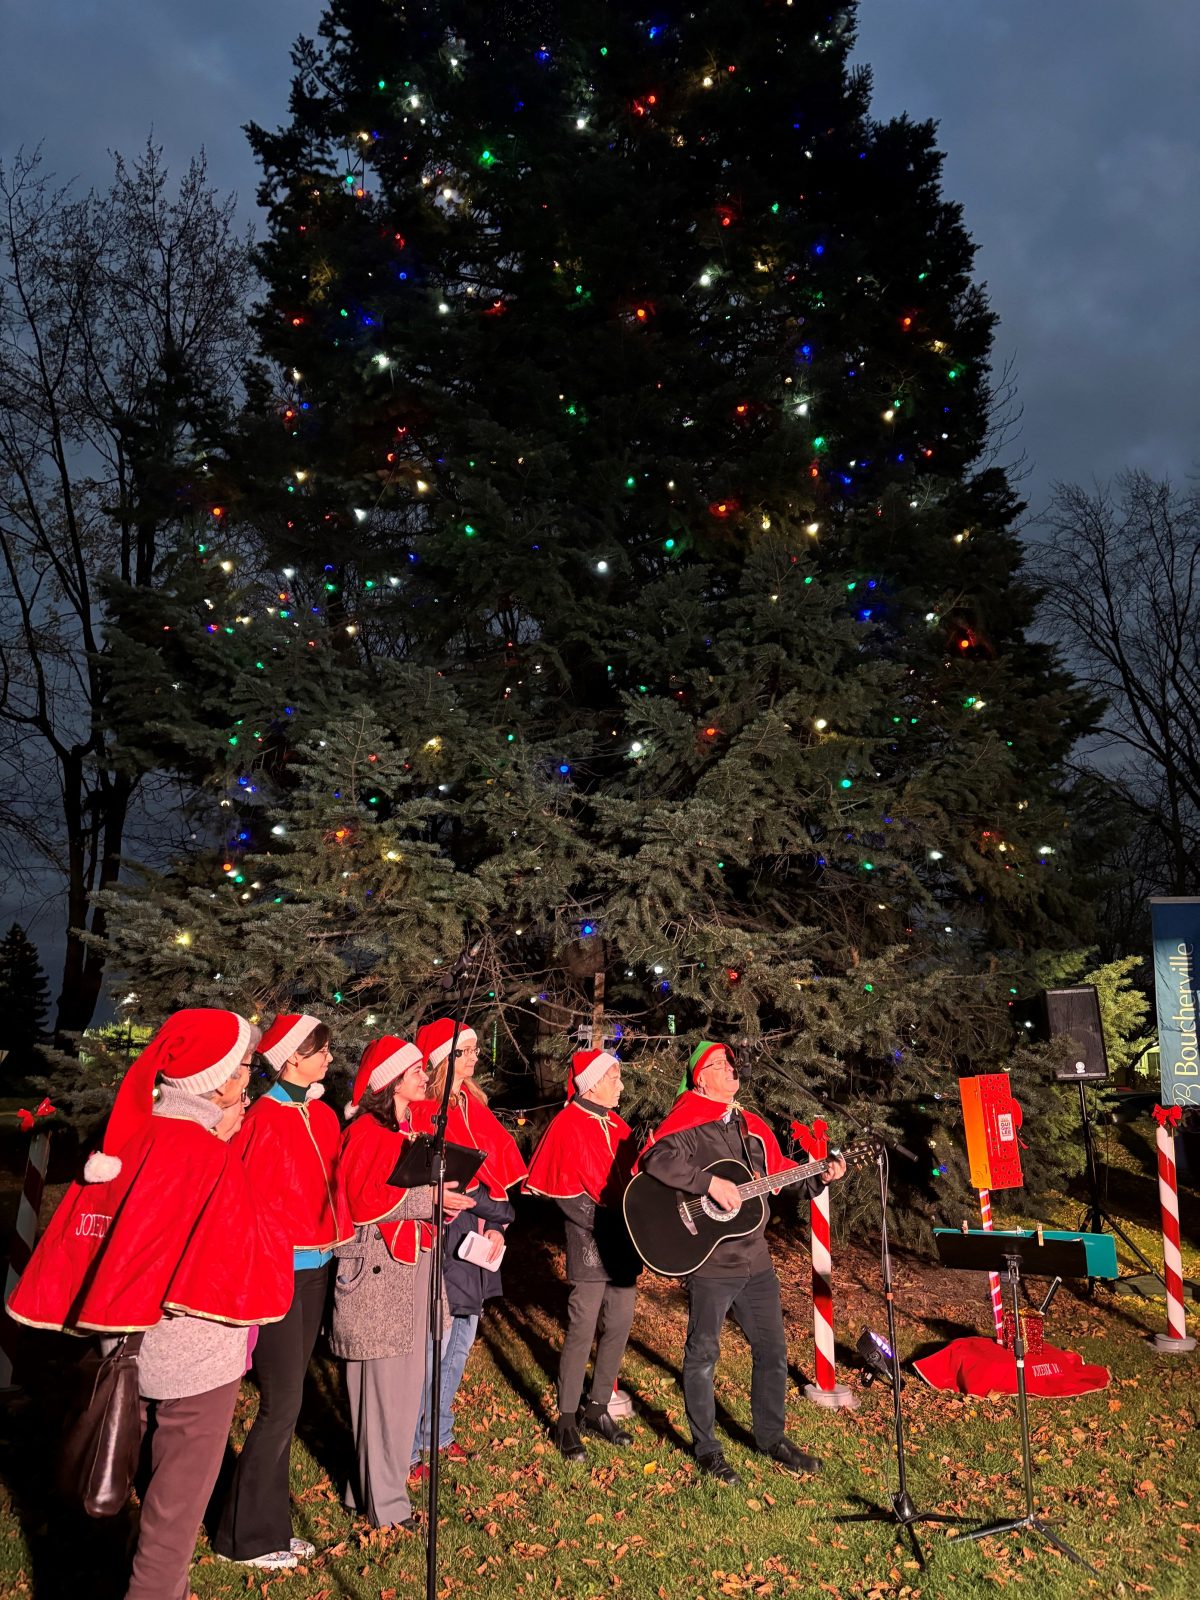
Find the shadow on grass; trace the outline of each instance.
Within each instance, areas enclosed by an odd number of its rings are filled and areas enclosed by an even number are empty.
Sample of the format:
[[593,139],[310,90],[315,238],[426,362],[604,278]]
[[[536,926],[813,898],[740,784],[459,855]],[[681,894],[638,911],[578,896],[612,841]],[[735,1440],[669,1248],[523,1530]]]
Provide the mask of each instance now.
[[37,1600],[62,1600],[66,1595],[87,1595],[90,1600],[118,1600],[125,1590],[136,1531],[136,1512],[132,1508],[112,1519],[92,1519],[59,1497],[55,1481],[65,1394],[70,1390],[71,1369],[83,1352],[82,1340],[43,1334],[37,1340],[36,1365],[27,1360],[20,1369],[25,1391],[12,1394],[0,1414],[0,1477],[28,1547],[29,1592]]

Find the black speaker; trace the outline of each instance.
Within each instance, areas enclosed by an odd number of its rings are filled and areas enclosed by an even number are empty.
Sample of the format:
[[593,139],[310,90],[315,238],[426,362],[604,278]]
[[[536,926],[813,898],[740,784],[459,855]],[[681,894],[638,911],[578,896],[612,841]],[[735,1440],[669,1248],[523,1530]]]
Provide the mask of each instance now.
[[1079,1047],[1071,1067],[1055,1072],[1059,1081],[1099,1081],[1108,1078],[1108,1064],[1097,992],[1094,984],[1069,988],[1047,990],[1044,994],[1046,1033],[1050,1039],[1069,1035]]

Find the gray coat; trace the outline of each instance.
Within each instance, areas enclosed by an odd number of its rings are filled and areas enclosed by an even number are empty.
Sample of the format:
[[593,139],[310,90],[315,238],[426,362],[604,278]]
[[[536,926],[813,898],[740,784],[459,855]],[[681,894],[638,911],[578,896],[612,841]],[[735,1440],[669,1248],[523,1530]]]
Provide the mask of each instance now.
[[[351,1361],[373,1360],[415,1353],[417,1321],[423,1326],[425,1318],[414,1318],[414,1296],[418,1266],[397,1262],[391,1255],[376,1223],[358,1227],[353,1239],[333,1250],[337,1263],[330,1343],[333,1355]],[[433,1190],[425,1185],[411,1190],[382,1221],[429,1219],[433,1206]]]

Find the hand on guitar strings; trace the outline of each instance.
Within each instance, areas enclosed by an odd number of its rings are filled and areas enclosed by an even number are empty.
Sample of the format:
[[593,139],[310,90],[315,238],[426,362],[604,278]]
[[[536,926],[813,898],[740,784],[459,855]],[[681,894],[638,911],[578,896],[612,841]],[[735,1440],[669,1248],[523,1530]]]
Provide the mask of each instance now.
[[736,1183],[728,1179],[715,1175],[710,1180],[707,1195],[722,1212],[732,1215],[740,1209],[741,1200]]

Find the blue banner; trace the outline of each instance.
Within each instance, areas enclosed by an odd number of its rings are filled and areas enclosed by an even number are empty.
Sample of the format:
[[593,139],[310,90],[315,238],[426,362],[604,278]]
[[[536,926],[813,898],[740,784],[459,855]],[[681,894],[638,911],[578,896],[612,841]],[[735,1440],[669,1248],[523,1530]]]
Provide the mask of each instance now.
[[1198,1053],[1196,1004],[1198,959],[1200,948],[1200,898],[1154,898],[1150,900],[1160,1061],[1161,1099],[1164,1106],[1200,1106],[1200,1057]]

